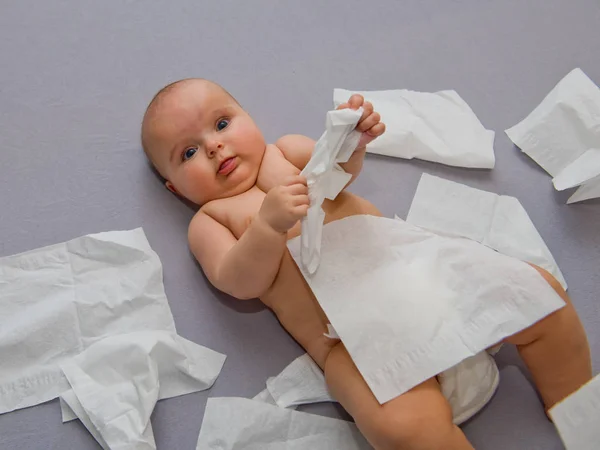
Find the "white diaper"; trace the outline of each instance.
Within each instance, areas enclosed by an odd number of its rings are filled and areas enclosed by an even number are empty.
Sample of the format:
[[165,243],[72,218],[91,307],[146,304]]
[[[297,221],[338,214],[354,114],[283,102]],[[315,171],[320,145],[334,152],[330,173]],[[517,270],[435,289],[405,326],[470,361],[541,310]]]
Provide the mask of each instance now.
[[453,423],[459,425],[471,418],[477,413],[490,401],[498,386],[499,380],[499,371],[495,361],[487,352],[483,351],[463,361],[438,375],[441,390],[451,407],[453,416]]

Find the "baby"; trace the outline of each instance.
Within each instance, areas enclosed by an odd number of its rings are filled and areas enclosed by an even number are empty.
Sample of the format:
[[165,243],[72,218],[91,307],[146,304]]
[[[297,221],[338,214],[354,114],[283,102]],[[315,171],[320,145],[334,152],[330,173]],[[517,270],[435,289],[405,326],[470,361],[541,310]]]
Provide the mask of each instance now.
[[[228,92],[218,85],[202,79],[186,79],[167,86],[154,97],[145,114],[142,127],[142,143],[147,156],[166,181],[168,190],[201,206],[189,226],[189,242],[191,249],[211,283],[219,289],[241,300],[259,297],[273,311],[283,326],[324,371],[330,392],[354,418],[358,427],[376,449],[472,449],[462,431],[453,424],[450,406],[442,394],[436,378],[429,379],[406,393],[382,405],[376,400],[341,342],[326,337],[328,320],[287,250],[286,241],[300,234],[299,220],[306,215],[309,203],[306,179],[299,174],[310,158],[315,142],[306,136],[286,135],[273,144],[266,144],[261,133],[249,115]],[[505,341],[516,345],[531,373],[547,410],[591,378],[590,354],[584,330],[567,295],[556,280],[546,270],[536,269],[566,302],[566,306]],[[384,133],[385,127],[374,108],[359,95],[353,95],[341,108],[364,108],[357,129],[363,133],[353,156],[341,167],[352,175],[351,184],[361,171],[367,144]],[[323,206],[326,216],[325,223],[360,214],[381,216],[379,212],[370,202],[343,190],[334,201],[326,200]]]

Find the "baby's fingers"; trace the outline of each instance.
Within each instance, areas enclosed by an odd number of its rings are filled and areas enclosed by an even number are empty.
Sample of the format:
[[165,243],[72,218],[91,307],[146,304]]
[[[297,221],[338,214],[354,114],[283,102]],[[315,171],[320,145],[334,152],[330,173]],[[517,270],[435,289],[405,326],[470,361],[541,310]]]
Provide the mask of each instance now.
[[308,204],[303,204],[294,208],[294,214],[299,218],[305,217],[307,214],[309,206]]
[[306,186],[307,184],[307,180],[305,176],[299,175],[295,175],[289,177],[284,180],[283,186],[291,186],[299,184],[302,185]]
[[362,95],[358,94],[353,94],[348,101],[349,107],[355,110],[363,106],[364,101],[364,97]]
[[297,195],[293,197],[292,202],[293,206],[297,207],[300,206],[306,205],[310,205],[309,195]]
[[379,122],[368,130],[367,129],[367,134],[374,137],[378,137],[382,135],[385,132],[386,128],[385,124],[381,122]]
[[361,122],[358,124],[357,129],[358,131],[365,132],[369,131],[380,122],[381,118],[380,114],[376,112],[373,112]]
[[308,195],[308,188],[306,184],[298,183],[297,183],[290,186],[285,187],[286,191],[291,195],[295,196]]
[[365,102],[362,106],[363,110],[363,112],[357,126],[361,126],[359,125],[368,118],[373,112],[373,105],[369,102]]

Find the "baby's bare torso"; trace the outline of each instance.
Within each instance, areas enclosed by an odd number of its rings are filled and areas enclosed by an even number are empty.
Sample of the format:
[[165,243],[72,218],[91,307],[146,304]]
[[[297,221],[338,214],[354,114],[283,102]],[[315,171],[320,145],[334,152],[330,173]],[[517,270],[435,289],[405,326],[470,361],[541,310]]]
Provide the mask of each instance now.
[[[287,249],[282,259],[278,273],[272,285],[261,298],[262,302],[273,310],[282,325],[322,368],[331,347],[337,343],[323,335],[327,330],[327,319]],[[255,186],[241,195],[211,202],[203,207],[207,212],[225,226],[239,239],[246,230],[253,217],[258,213],[267,192],[273,187],[281,184],[287,177],[299,174],[300,170],[287,160],[277,147],[270,145],[266,149]],[[325,200],[323,207],[326,214],[325,223],[360,214],[381,215],[377,208],[367,201],[344,190],[334,201]],[[300,222],[288,231],[288,240],[300,235]]]

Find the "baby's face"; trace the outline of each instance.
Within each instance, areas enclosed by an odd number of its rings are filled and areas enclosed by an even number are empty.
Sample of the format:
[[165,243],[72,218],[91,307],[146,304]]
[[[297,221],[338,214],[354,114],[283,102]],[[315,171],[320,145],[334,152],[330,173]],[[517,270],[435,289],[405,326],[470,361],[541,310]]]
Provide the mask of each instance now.
[[229,94],[215,84],[202,80],[191,80],[177,87],[162,100],[147,126],[150,136],[148,150],[154,163],[160,172],[168,181],[168,186],[195,203],[201,205],[213,200],[238,195],[250,189],[255,183],[265,149],[265,141],[260,131],[250,117]]

